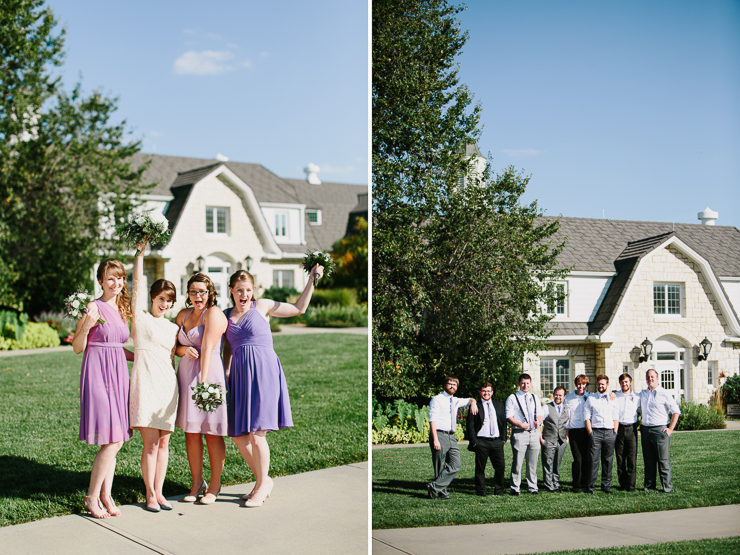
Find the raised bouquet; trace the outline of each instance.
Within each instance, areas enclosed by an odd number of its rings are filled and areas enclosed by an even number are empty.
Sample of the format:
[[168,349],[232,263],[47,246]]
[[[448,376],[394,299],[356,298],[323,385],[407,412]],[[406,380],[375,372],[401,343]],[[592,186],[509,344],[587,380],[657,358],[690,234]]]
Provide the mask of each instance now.
[[[309,249],[306,251],[306,255],[303,262],[303,267],[306,272],[310,274],[313,267],[317,264],[324,268],[324,276],[328,277],[335,269],[335,264],[329,253],[320,251],[314,252]],[[318,278],[315,278],[315,283],[318,283]]]
[[216,410],[224,401],[226,393],[220,385],[216,383],[198,382],[196,385],[191,387],[193,394],[191,397],[195,404],[201,411],[210,413]]
[[[164,245],[170,240],[170,232],[168,228],[168,221],[164,215],[159,212],[150,211],[143,214],[135,214],[129,217],[128,222],[119,226],[115,232],[120,236],[123,245],[130,248],[148,239],[151,244],[155,243]],[[137,248],[136,257],[141,253]]]
[[[65,299],[65,307],[68,315],[75,319],[80,319],[83,313],[86,314],[90,311],[85,306],[94,299],[87,291],[78,290],[76,293],[74,293]],[[106,322],[102,317],[99,317],[97,321],[102,325]]]

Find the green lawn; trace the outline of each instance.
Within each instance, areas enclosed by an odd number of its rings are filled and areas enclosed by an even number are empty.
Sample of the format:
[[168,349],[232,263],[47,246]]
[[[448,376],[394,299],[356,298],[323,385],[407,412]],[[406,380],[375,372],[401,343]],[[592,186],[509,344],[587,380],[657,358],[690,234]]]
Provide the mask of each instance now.
[[[611,496],[598,492],[594,495],[570,493],[572,458],[568,449],[563,460],[562,484],[565,493],[550,494],[541,490],[541,462],[538,466],[540,495],[523,494],[518,497],[506,496],[481,498],[474,494],[474,454],[461,447],[462,470],[449,488],[450,500],[427,499],[426,484],[434,478],[429,447],[378,449],[372,452],[372,524],[375,529],[524,521],[645,512],[740,503],[740,431],[707,431],[674,434],[670,440],[674,490],[671,494],[638,491],[633,493],[622,492],[613,487]],[[506,462],[506,483],[508,488],[511,448],[509,443],[505,446]],[[642,451],[638,450],[638,488],[643,478]],[[493,473],[489,464],[487,471],[488,487],[492,487]],[[615,466],[613,484],[617,483]]]
[[[79,442],[79,379],[82,357],[69,352],[0,358],[0,389],[3,399],[0,415],[0,525],[4,526],[82,511],[82,499],[87,489],[92,461],[98,447]],[[367,337],[351,335],[318,335],[274,337],[275,349],[281,359],[290,391],[294,428],[268,434],[271,451],[271,476],[280,476],[367,460]],[[113,496],[118,503],[144,502],[144,488],[140,473],[141,439],[137,432],[119,453]],[[169,468],[163,491],[167,496],[187,493],[191,483],[182,430],[176,428],[171,441]],[[231,440],[227,439],[226,463],[222,481],[226,485],[252,481],[253,477]]]
[[675,555],[706,555],[710,554],[725,555],[733,553],[740,553],[740,537],[730,537],[730,538],[698,540],[618,547],[595,549],[588,549],[572,551],[562,551],[552,552],[548,555],[658,555],[670,554]]

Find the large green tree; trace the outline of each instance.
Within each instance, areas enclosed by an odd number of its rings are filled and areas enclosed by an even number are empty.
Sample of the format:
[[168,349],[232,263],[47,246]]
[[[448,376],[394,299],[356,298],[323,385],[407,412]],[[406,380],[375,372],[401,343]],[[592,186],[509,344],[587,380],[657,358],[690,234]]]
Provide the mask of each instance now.
[[519,203],[529,179],[510,168],[495,176],[488,167],[482,174],[474,172],[474,158],[466,157],[466,146],[478,139],[480,106],[474,104],[470,92],[459,82],[456,58],[467,38],[456,17],[460,9],[444,0],[374,0],[373,9],[373,389],[378,396],[429,396],[439,391],[441,376],[453,372],[462,379],[461,393],[474,392],[482,380],[492,381],[497,398],[513,391],[524,354],[541,346],[548,317],[542,310],[555,299],[556,290],[545,285],[564,274],[554,268],[561,245],[550,243],[558,222],[538,224],[538,205]]
[[141,147],[137,141],[125,141],[125,122],[117,125],[110,122],[117,101],[97,92],[84,96],[78,84],[71,92],[64,89],[61,79],[53,73],[63,62],[64,30],[58,28],[54,13],[39,0],[3,0],[0,7],[0,217],[0,305],[23,309],[32,314],[61,308],[63,298],[81,285],[91,287],[90,274],[94,262],[116,250],[107,231],[130,211],[137,195],[144,191],[140,181],[143,168],[133,171],[127,160]]

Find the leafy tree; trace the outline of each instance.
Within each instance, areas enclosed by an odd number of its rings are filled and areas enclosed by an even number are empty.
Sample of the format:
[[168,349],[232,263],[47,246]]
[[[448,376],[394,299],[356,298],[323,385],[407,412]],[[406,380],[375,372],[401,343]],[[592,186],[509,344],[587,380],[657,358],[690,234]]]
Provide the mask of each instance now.
[[328,286],[349,288],[357,290],[357,297],[360,302],[367,302],[368,278],[368,222],[363,218],[358,218],[352,233],[335,242],[332,248],[332,256],[336,264],[336,270],[327,278]]
[[474,160],[465,156],[465,146],[477,140],[480,108],[472,105],[472,96],[458,80],[455,59],[467,39],[455,16],[463,8],[450,6],[446,0],[375,0],[373,4],[373,389],[381,397],[429,396],[439,391],[442,375],[452,372],[462,379],[460,393],[474,393],[482,380],[491,381],[498,399],[514,391],[523,355],[541,346],[549,317],[542,311],[559,293],[545,284],[565,274],[556,268],[556,258],[562,246],[548,241],[559,227],[557,221],[540,222],[536,203],[524,207],[518,202],[529,180],[509,167],[500,175],[492,175],[489,167],[480,175],[473,171]]
[[0,50],[2,54],[0,81],[0,228],[0,303],[35,314],[47,309],[61,309],[63,298],[81,285],[91,288],[91,268],[100,257],[114,253],[116,247],[107,241],[105,232],[132,209],[134,195],[142,193],[141,176],[145,168],[131,169],[127,160],[141,147],[138,142],[124,142],[125,122],[113,126],[109,121],[116,108],[116,101],[96,92],[85,98],[79,84],[70,92],[64,91],[60,77],[54,77],[53,68],[63,64],[64,30],[55,32],[57,22],[51,9],[43,6],[42,0],[5,0],[0,11]]

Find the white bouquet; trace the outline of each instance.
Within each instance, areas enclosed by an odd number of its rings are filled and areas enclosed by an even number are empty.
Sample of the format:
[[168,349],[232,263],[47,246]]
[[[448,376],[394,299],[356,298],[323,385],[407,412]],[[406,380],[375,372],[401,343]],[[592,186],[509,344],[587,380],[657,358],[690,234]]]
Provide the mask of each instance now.
[[[127,247],[131,247],[148,239],[151,244],[166,244],[170,238],[170,232],[168,228],[168,220],[161,212],[150,211],[143,214],[135,214],[130,216],[128,222],[119,226],[116,232],[121,238],[121,242]],[[138,248],[135,256],[139,255]]]
[[[86,305],[94,299],[87,291],[78,290],[77,292],[70,295],[69,297],[65,298],[65,307],[68,315],[75,319],[81,318],[83,313],[87,314],[89,312]],[[106,322],[102,317],[98,317],[98,323],[102,325]]]
[[[303,264],[303,267],[306,272],[310,274],[313,267],[317,264],[324,268],[324,276],[328,277],[333,271],[335,267],[335,264],[329,253],[320,251],[314,252],[309,249],[306,253]],[[315,283],[319,280],[315,278]]]
[[194,400],[196,406],[203,412],[213,412],[225,401],[225,393],[220,384],[203,382],[199,382],[191,388],[194,394],[190,397]]

